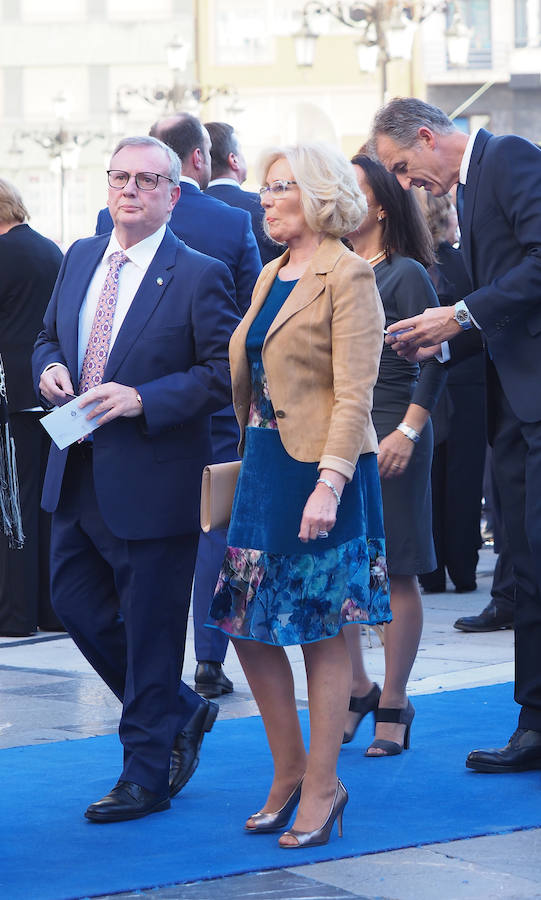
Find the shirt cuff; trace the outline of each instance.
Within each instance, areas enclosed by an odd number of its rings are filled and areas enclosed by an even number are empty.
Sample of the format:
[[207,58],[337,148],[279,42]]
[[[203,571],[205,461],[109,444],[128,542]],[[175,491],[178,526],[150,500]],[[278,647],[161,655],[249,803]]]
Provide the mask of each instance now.
[[439,353],[435,354],[435,358],[441,363],[445,363],[449,361],[451,357],[448,341],[441,341],[441,349]]
[[57,366],[61,366],[67,370],[69,372],[68,367],[64,364],[60,362],[53,362],[49,364],[45,367],[45,368],[41,374],[43,374],[53,367]]

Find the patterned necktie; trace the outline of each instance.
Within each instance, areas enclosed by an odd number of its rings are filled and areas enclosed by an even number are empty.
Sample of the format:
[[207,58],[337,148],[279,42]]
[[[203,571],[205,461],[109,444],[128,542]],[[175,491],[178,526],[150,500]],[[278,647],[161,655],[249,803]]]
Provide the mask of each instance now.
[[122,251],[117,251],[110,256],[109,269],[99,296],[88,342],[83,361],[79,385],[79,393],[81,394],[98,385],[102,382],[109,351],[113,321],[118,295],[118,286],[120,270],[129,259]]

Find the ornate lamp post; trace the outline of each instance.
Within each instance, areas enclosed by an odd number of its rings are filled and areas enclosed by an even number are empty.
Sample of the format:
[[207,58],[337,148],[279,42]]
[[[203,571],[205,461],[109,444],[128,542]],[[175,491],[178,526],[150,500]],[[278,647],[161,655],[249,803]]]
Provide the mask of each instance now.
[[51,163],[51,170],[59,174],[59,194],[60,242],[64,246],[66,238],[67,208],[66,172],[77,168],[81,149],[93,140],[105,139],[106,134],[88,131],[75,131],[69,128],[67,121],[69,114],[69,103],[65,94],[61,92],[53,98],[52,103],[57,125],[50,129],[38,129],[27,132],[23,131],[14,133],[10,153],[20,153],[20,140],[28,140],[38,145],[48,152]]
[[[314,64],[315,51],[318,35],[312,24],[318,17],[327,14],[344,25],[356,30],[359,35],[356,46],[360,72],[374,73],[379,65],[381,72],[381,99],[383,103],[387,98],[387,66],[390,61],[396,59],[411,60],[413,40],[418,24],[435,12],[446,12],[450,6],[447,0],[418,4],[396,0],[357,0],[351,3],[322,3],[317,0],[308,0],[303,7],[301,28],[294,36],[297,66],[310,67]],[[464,25],[457,7],[451,26],[446,31],[448,56],[452,65],[462,66],[466,65],[469,46],[470,30]]]
[[179,36],[175,36],[166,48],[168,66],[172,75],[172,81],[170,85],[159,84],[152,86],[133,87],[129,85],[122,86],[119,90],[117,96],[117,105],[122,107],[124,97],[137,96],[151,105],[160,106],[163,112],[173,113],[183,111],[198,115],[201,106],[218,96],[237,96],[236,89],[229,85],[213,86],[200,86],[197,77],[193,83],[187,77],[189,45],[185,44]]

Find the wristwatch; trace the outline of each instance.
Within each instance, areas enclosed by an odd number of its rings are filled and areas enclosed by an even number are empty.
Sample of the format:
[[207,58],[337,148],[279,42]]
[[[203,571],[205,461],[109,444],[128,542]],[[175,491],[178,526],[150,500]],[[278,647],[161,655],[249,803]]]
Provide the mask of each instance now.
[[468,330],[472,328],[472,323],[470,314],[468,308],[463,300],[459,300],[454,307],[454,319],[460,326],[464,330]]

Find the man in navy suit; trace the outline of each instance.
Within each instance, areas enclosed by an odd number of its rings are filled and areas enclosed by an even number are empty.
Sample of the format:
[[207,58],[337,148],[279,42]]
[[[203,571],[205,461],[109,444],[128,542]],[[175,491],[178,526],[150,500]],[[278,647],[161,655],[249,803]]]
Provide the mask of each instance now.
[[[229,268],[234,282],[236,299],[240,310],[243,314],[250,304],[253,287],[261,269],[261,260],[253,232],[249,213],[241,209],[235,209],[204,193],[211,175],[211,144],[209,134],[198,119],[186,112],[157,121],[149,132],[163,141],[175,151],[181,160],[182,170],[180,181],[182,200],[173,210],[169,226],[188,246],[224,262]],[[193,592],[193,610],[196,658],[195,687],[199,693],[207,698],[231,692],[234,686],[222,670],[229,639],[217,630],[204,627],[225,552],[226,531],[214,531],[200,536]],[[212,416],[212,463],[220,463],[237,459],[238,429],[232,405]],[[111,229],[109,210],[102,210],[98,217],[97,234]]]
[[541,149],[515,134],[497,137],[482,129],[469,136],[459,131],[441,110],[413,98],[392,101],[376,115],[373,131],[378,156],[406,190],[415,184],[440,197],[457,184],[457,201],[463,254],[473,289],[453,306],[427,310],[421,315],[392,325],[390,332],[411,329],[408,333],[386,339],[402,354],[422,359],[451,339],[451,361],[458,361],[483,343],[487,351],[487,404],[489,433],[504,522],[510,546],[516,586],[515,625],[515,698],[521,707],[517,729],[504,748],[471,751],[465,765],[477,771],[504,772],[541,768],[541,281]]
[[241,186],[247,178],[247,165],[236,135],[232,126],[223,122],[212,122],[204,124],[211,139],[211,179],[205,192],[231,206],[247,210],[251,214],[253,231],[257,241],[263,266],[284,252],[284,246],[277,244],[265,233],[263,225],[264,212],[258,193],[243,190]]
[[43,494],[43,507],[52,512],[51,579],[53,606],[86,658],[123,703],[119,732],[124,749],[124,766],[117,785],[104,798],[90,805],[85,816],[98,823],[136,818],[165,809],[196,768],[203,734],[211,729],[218,709],[180,682],[191,587],[199,532],[199,493],[202,468],[211,456],[210,415],[230,400],[227,342],[238,320],[231,277],[226,265],[187,248],[166,225],[179,196],[180,161],[170,148],[150,136],[121,140],[110,161],[108,206],[115,226],[112,234],[76,242],[67,252],[34,350],[34,381],[42,398],[52,406],[92,385],[78,405],[99,401],[87,418],[98,418],[100,427],[87,439],[63,451],[51,448]]

